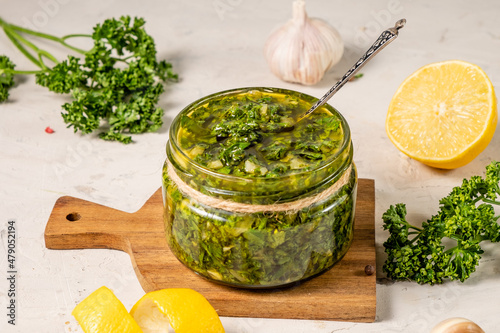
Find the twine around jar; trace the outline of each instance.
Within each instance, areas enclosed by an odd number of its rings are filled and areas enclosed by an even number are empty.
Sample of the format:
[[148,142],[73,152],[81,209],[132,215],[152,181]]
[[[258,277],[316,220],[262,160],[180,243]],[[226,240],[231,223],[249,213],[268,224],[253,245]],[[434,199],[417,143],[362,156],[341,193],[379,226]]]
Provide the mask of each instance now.
[[266,204],[267,205],[241,203],[209,196],[193,188],[184,182],[176,173],[172,164],[167,157],[167,173],[169,178],[174,182],[177,187],[183,194],[192,198],[200,203],[210,207],[224,210],[232,212],[245,213],[272,212],[295,212],[321,201],[335,193],[341,188],[348,183],[352,172],[352,168],[348,168],[336,182],[331,186],[323,191],[311,196],[286,203]]

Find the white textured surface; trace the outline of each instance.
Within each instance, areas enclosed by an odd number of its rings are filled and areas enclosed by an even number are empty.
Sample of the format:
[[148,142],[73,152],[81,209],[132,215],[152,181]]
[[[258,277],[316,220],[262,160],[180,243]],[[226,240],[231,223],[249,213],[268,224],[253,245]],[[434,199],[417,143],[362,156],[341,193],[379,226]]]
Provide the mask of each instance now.
[[[71,314],[74,305],[103,284],[110,287],[129,309],[143,294],[127,255],[118,251],[106,250],[55,251],[44,248],[43,230],[55,200],[62,195],[71,195],[130,212],[137,210],[160,185],[160,172],[170,121],[187,104],[207,94],[226,89],[247,86],[272,86],[292,89],[320,97],[365,50],[381,31],[403,16],[408,21],[399,38],[363,69],[364,77],[345,86],[330,102],[344,114],[351,126],[359,176],[376,180],[376,214],[377,276],[383,281],[382,265],[385,257],[382,244],[387,235],[381,228],[381,215],[390,204],[406,201],[410,219],[417,221],[425,220],[437,210],[438,200],[465,177],[483,173],[484,167],[492,159],[500,160],[500,130],[487,149],[469,165],[453,171],[437,171],[411,160],[399,153],[387,138],[384,128],[385,114],[392,95],[401,82],[417,68],[431,62],[449,59],[460,59],[476,63],[485,70],[496,88],[500,83],[500,1],[435,1],[372,0],[356,1],[307,1],[307,10],[311,16],[323,18],[338,29],[347,47],[343,60],[316,86],[302,86],[281,82],[270,73],[262,54],[263,45],[269,33],[291,16],[291,1],[235,0],[148,1],[0,0],[1,17],[20,25],[31,26],[56,35],[89,31],[94,24],[110,17],[126,14],[146,17],[148,32],[155,37],[160,57],[170,60],[182,78],[180,83],[169,86],[160,103],[166,111],[164,128],[158,133],[136,136],[134,144],[128,146],[99,140],[92,135],[82,136],[66,128],[59,113],[65,98],[36,85],[31,77],[17,84],[8,103],[0,104],[0,225],[1,229],[0,274],[0,332],[81,332]],[[430,287],[411,283],[377,284],[377,320],[370,324],[310,321],[221,318],[227,332],[427,332],[438,322],[449,317],[462,316],[477,322],[487,332],[498,332],[500,300],[500,246],[489,244],[479,269],[466,283],[451,283]],[[6,230],[8,218],[17,222],[17,308],[16,326],[7,325]],[[31,66],[0,33],[0,54],[8,54],[23,69]],[[44,132],[45,126],[51,126],[56,132],[50,135]]]

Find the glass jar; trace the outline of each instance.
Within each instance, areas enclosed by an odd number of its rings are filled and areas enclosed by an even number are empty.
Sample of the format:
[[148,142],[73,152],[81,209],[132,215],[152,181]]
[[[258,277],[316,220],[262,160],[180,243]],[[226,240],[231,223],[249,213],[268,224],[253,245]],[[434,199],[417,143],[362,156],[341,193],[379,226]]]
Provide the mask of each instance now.
[[345,255],[353,240],[354,215],[357,181],[357,172],[352,160],[353,154],[349,126],[340,113],[329,105],[323,106],[332,114],[339,118],[343,135],[336,153],[330,156],[318,167],[276,177],[244,177],[218,172],[195,162],[180,146],[180,132],[183,115],[188,115],[196,108],[222,96],[252,92],[267,92],[297,96],[311,105],[318,99],[307,95],[288,90],[273,88],[245,88],[225,91],[202,98],[183,109],[171,125],[166,151],[167,155],[163,170],[164,223],[167,241],[171,250],[178,260],[198,274],[212,281],[233,286],[248,288],[266,288],[286,286],[322,273],[329,269]]

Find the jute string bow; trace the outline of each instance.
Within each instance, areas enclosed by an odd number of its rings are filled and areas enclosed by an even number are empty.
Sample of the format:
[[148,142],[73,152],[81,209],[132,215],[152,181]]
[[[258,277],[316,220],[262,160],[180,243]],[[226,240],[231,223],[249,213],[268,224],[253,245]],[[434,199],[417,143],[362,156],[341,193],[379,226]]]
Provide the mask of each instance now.
[[295,212],[327,198],[338,191],[342,187],[347,184],[350,178],[352,168],[348,168],[338,180],[331,186],[323,191],[311,196],[286,203],[266,204],[268,205],[241,203],[223,199],[212,197],[192,188],[187,184],[177,175],[171,162],[167,159],[167,170],[168,176],[176,185],[181,192],[185,195],[207,206],[232,212],[245,213],[270,212]]

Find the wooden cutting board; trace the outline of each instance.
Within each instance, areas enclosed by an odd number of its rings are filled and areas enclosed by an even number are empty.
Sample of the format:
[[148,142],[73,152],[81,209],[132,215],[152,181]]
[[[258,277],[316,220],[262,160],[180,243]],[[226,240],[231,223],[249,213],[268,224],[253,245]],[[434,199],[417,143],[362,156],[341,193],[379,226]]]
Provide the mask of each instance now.
[[319,276],[292,287],[268,290],[247,290],[224,286],[211,282],[197,275],[180,263],[169,250],[164,234],[163,217],[163,205],[161,188],[156,191],[140,210],[134,213],[128,213],[76,198],[65,196],[58,199],[49,218],[45,231],[45,244],[48,249],[81,249],[104,248],[120,250],[128,253],[137,276],[145,292],[166,288],[191,288],[203,294],[210,302],[221,316],[238,317],[351,321],[358,322],[371,322],[375,321],[376,301],[376,274],[366,275],[364,271],[366,265],[375,266],[374,213],[374,181],[369,179],[359,179],[355,220],[355,228],[353,244],[344,258],[331,269]]

